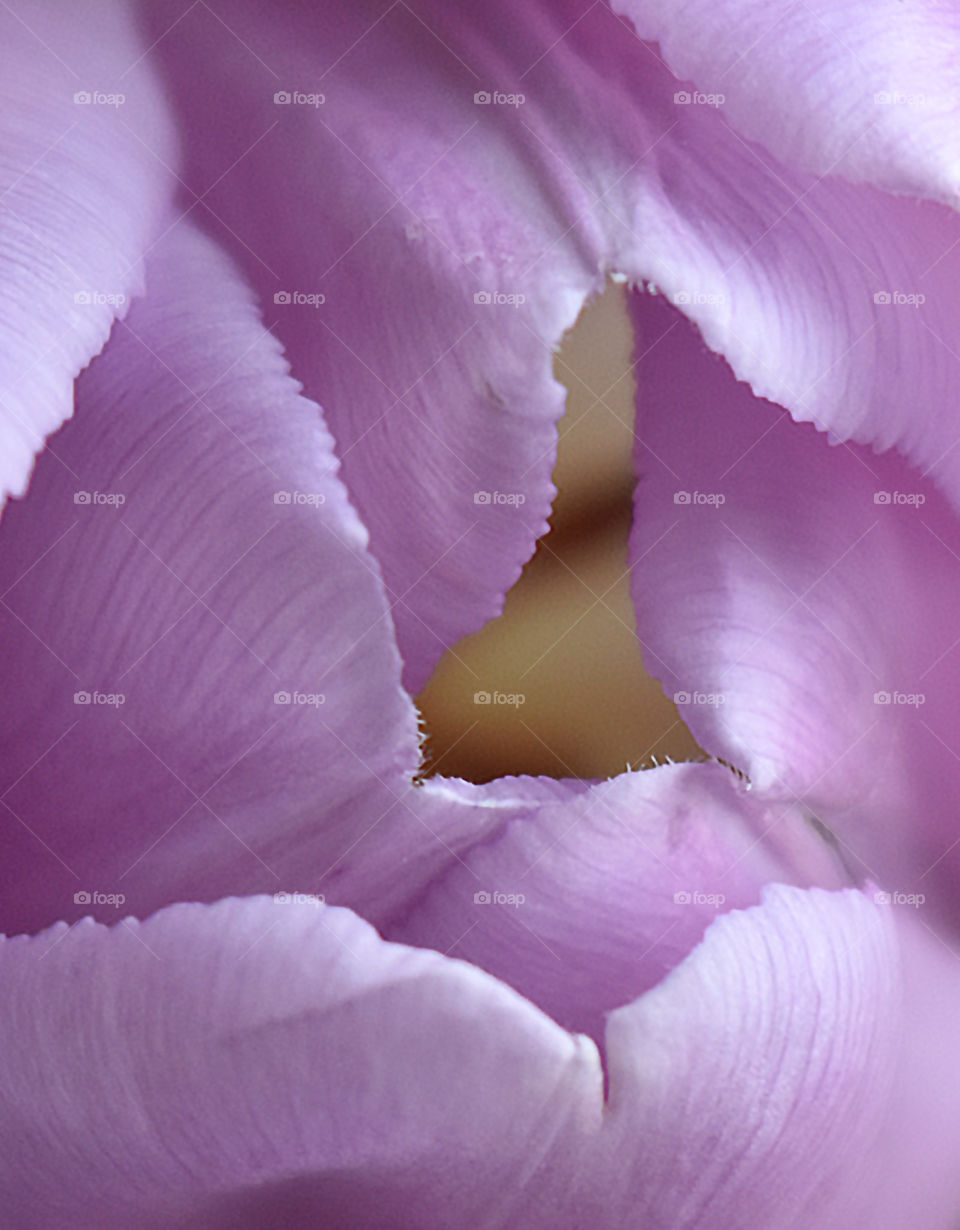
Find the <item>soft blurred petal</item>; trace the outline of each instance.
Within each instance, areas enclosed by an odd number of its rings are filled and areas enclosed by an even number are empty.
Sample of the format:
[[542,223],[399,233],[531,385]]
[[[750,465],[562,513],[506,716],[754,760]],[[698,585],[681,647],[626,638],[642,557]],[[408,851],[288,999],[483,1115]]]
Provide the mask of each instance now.
[[114,319],[126,315],[131,297],[142,290],[141,257],[158,236],[161,219],[177,185],[169,163],[175,159],[175,144],[162,95],[149,66],[140,63],[143,47],[127,7],[114,1],[82,0],[66,5],[43,1],[2,5],[0,27],[3,68],[0,86],[0,270],[4,288],[0,308],[0,501],[23,494],[44,439],[73,413],[73,380],[105,343]]
[[900,949],[903,1043],[895,1069],[891,1104],[883,1117],[881,1139],[851,1225],[869,1224],[893,1230],[908,1226],[934,1230],[956,1230],[960,1208],[960,1118],[956,1036],[960,1010],[960,951],[947,945],[924,921],[925,910],[905,906],[895,911]]
[[764,143],[778,158],[820,175],[830,174],[956,205],[960,200],[960,15],[955,5],[928,0],[766,0],[613,0],[613,8],[629,16],[643,38],[656,40],[672,70],[705,93],[721,96],[724,113],[745,136]]

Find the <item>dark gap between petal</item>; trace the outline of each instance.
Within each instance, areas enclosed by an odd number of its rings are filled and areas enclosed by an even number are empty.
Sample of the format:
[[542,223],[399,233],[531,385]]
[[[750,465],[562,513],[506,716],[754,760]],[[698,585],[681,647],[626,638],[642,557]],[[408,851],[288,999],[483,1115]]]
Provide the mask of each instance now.
[[645,669],[629,592],[628,551],[634,481],[632,453],[636,387],[631,365],[633,338],[623,287],[612,283],[585,308],[555,357],[555,376],[568,390],[567,408],[559,426],[559,451],[553,479],[558,489],[550,529],[508,596],[503,615],[449,649],[418,699],[425,730],[425,776],[438,773],[481,783],[503,776],[524,774],[594,779],[670,761],[698,760],[705,757],[672,702]]

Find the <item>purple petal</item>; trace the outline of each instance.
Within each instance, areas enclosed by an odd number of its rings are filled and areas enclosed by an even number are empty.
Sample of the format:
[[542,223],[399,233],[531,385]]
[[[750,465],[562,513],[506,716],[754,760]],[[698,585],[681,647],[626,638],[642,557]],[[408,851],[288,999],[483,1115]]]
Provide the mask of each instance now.
[[[606,243],[593,218],[595,201],[664,133],[669,121],[649,118],[632,105],[629,77],[604,84],[584,58],[618,59],[625,27],[600,7],[567,38],[560,37],[581,13],[568,1],[551,12],[502,4],[472,15],[437,5],[418,8],[347,4],[266,10],[258,3],[205,6],[189,12],[157,49],[190,142],[190,183],[233,232],[227,233],[308,392],[323,404],[344,465],[345,478],[384,570],[411,692],[420,689],[447,646],[495,615],[546,525],[554,490],[550,480],[565,393],[552,376],[552,350],[603,277]],[[157,34],[187,7],[177,3],[150,6],[146,17]],[[622,131],[613,139],[600,123],[599,103],[621,105]],[[325,297],[320,305],[295,303],[296,293]],[[476,103],[485,90],[513,101]],[[228,126],[219,98],[234,98]],[[604,211],[601,224],[623,227]],[[212,8],[237,36],[229,38]],[[295,301],[273,305],[277,293]]]
[[704,0],[613,0],[613,7],[630,18],[643,38],[657,41],[674,73],[696,84],[701,95],[719,96],[725,116],[748,138],[762,142],[778,158],[815,173],[874,183],[884,188],[956,204],[960,182],[960,71],[960,24],[953,6],[892,0],[826,0],[769,0],[761,6],[746,0],[727,0],[720,4]]
[[665,226],[650,218],[663,248],[645,276],[699,327],[709,348],[725,356],[738,377],[749,382],[754,392],[787,408],[796,420],[812,422],[834,440],[857,441],[883,451],[895,447],[927,473],[960,505],[960,455],[955,396],[960,362],[960,319],[955,290],[960,259],[960,218],[942,205],[891,196],[869,187],[802,175],[743,142],[711,107],[676,106],[682,117],[659,155],[661,176],[674,208]]
[[88,921],[0,944],[5,1018],[1,1084],[6,1102],[0,1130],[0,1183],[9,1216],[24,1230],[83,1219],[99,1226],[157,1225],[252,1226],[317,1224],[363,1226],[469,1225],[515,1204],[535,1169],[545,1168],[555,1185],[542,1216],[558,1213],[580,1163],[577,1150],[600,1125],[603,1081],[597,1051],[587,1040],[572,1038],[514,993],[468,965],[382,942],[371,927],[348,912],[259,899],[170,907],[143,924],[124,922],[109,930]]
[[[157,37],[181,17],[156,48],[190,144],[188,182],[220,220],[309,394],[324,404],[351,491],[382,566],[411,690],[419,689],[446,646],[495,615],[545,524],[562,392],[551,377],[552,351],[584,301],[611,272],[655,283],[700,324],[708,341],[754,389],[843,438],[900,448],[960,499],[960,461],[954,411],[960,331],[955,292],[960,222],[951,211],[836,180],[815,180],[746,143],[712,106],[677,103],[682,87],[656,53],[603,5],[488,5],[474,11],[437,5],[383,9],[359,3],[267,11],[254,1],[212,7],[152,4],[147,19]],[[475,303],[474,295],[497,293],[504,302]],[[299,292],[308,302],[274,302]]]
[[891,1105],[882,1120],[882,1132],[858,1213],[849,1224],[873,1224],[893,1230],[906,1226],[954,1227],[960,1207],[960,1173],[955,1162],[960,1154],[960,1123],[956,1060],[956,1024],[960,1016],[960,989],[958,953],[935,934],[923,917],[924,910],[905,906],[896,912],[900,949],[903,1046],[895,1069]]
[[44,439],[73,413],[73,380],[105,343],[114,319],[126,315],[131,298],[142,290],[141,256],[156,237],[177,182],[171,168],[175,145],[160,92],[149,69],[139,63],[143,47],[124,5],[83,0],[66,6],[42,2],[3,6],[0,16],[0,45],[3,49],[3,107],[0,122],[0,270],[4,287],[0,324],[0,506],[8,495],[22,496]]
[[696,946],[718,913],[757,903],[763,886],[774,879],[842,886],[846,877],[826,845],[806,822],[801,808],[766,806],[753,800],[729,770],[718,764],[687,764],[630,773],[575,793],[567,782],[568,797],[544,803],[535,811],[503,825],[453,862],[406,917],[386,930],[389,938],[429,947],[472,962],[512,985],[566,1027],[603,1039],[605,1013],[631,1001],[655,984]]
[[833,448],[810,425],[796,425],[782,409],[756,398],[702,342],[694,328],[654,296],[635,296],[633,306],[640,334],[637,510],[631,542],[633,593],[650,668],[680,701],[681,712],[701,745],[745,771],[765,798],[803,802],[843,839],[847,860],[893,890],[929,893],[931,905],[952,910],[960,868],[953,799],[960,785],[960,743],[956,699],[960,673],[956,611],[960,595],[960,523],[933,485],[894,453],[878,456],[852,444]]
[[280,1224],[421,1225],[631,1226],[833,1225],[859,1192],[860,1166],[879,1130],[887,1081],[899,1057],[894,928],[861,894],[776,888],[761,906],[718,920],[697,949],[659,987],[611,1017],[607,1040],[610,1097],[605,1105],[599,1054],[588,1039],[571,1037],[512,991],[467,964],[381,941],[370,927],[346,911],[254,899],[168,908],[146,922],[106,928],[87,922],[0,944],[5,997],[0,1183],[8,1215],[27,1230],[83,1217],[99,1226]]
[[763,906],[719,918],[694,954],[651,993],[611,1015],[606,1039],[611,1090],[607,1121],[615,1162],[602,1177],[632,1197],[622,1214],[623,1224],[725,1230],[732,1226],[798,1227],[872,1224],[849,1219],[849,1206],[862,1200],[861,1184],[888,1104],[888,1088],[900,1051],[894,928],[861,893],[836,894],[774,887],[766,892]]
[[[275,340],[261,325],[248,293],[215,245],[184,221],[156,248],[149,265],[150,290],[78,383],[78,412],[41,459],[27,500],[11,506],[0,533],[3,723],[5,927],[31,929],[84,912],[74,893],[125,894],[127,911],[141,915],[173,899],[305,887],[332,868],[345,872],[363,835],[397,806],[418,764],[415,712],[400,684],[400,665],[386,601],[363,527],[347,500],[319,409],[299,395]],[[409,816],[423,840],[436,841]]]

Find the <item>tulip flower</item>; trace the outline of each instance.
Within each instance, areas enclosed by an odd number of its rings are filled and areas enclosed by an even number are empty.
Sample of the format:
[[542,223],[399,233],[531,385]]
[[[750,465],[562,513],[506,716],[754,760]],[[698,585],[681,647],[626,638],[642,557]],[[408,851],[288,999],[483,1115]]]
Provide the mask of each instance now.
[[[960,873],[960,415],[959,27],[950,6],[907,0],[530,2],[214,0],[12,0],[0,8],[0,275],[0,687],[1,944],[0,1179],[5,1224],[16,1227],[331,1226],[624,1228],[949,1227],[960,1210],[958,1080]],[[449,646],[493,619],[547,527],[563,390],[552,373],[555,347],[608,280],[628,283],[638,392],[630,579],[641,646],[706,756],[595,781],[514,776],[477,784],[425,771],[415,698]]]

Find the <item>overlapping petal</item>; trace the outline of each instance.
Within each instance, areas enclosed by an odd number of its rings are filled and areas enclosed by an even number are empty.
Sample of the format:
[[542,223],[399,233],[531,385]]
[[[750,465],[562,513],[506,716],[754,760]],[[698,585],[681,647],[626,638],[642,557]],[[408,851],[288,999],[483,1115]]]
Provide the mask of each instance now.
[[[762,905],[718,921],[695,952],[655,990],[612,1016],[608,1037],[609,1101],[595,1045],[567,1033],[489,975],[434,953],[382,943],[370,927],[347,912],[253,900],[171,907],[145,922],[105,928],[88,921],[0,945],[5,986],[1,1187],[8,1212],[24,1228],[81,1219],[101,1225],[308,1225],[321,1213],[329,1224],[419,1226],[441,1224],[579,1226],[602,1210],[604,1226],[725,1226],[733,1208],[754,1225],[830,1224],[831,1199],[846,1200],[853,1175],[837,1172],[838,1163],[870,1148],[884,1107],[884,1071],[897,1061],[896,943],[892,928],[861,894],[778,889]],[[769,1183],[769,1152],[777,1146],[777,1182]]]
[[114,319],[126,314],[132,296],[142,289],[141,257],[155,238],[177,182],[168,164],[176,158],[171,118],[149,66],[141,63],[143,48],[133,18],[121,3],[86,0],[65,7],[42,0],[38,3],[4,5],[0,17],[4,67],[0,87],[0,274],[5,289],[0,305],[0,499],[23,494],[42,442],[73,413],[73,380],[105,343]]
[[[284,889],[282,897],[175,907],[106,929],[88,922],[0,945],[8,988],[0,1190],[25,1227],[82,1216],[99,1224],[314,1224],[319,1207],[332,1223],[435,1225],[807,1226],[904,1215],[873,1200],[878,1157],[890,1184],[905,1163],[880,1130],[891,1104],[922,1125],[943,1028],[903,1051],[893,928],[883,907],[860,894],[759,888],[771,878],[835,883],[838,871],[809,822],[816,811],[856,853],[879,832],[862,864],[900,891],[954,872],[941,798],[952,735],[953,583],[930,579],[960,544],[949,506],[899,459],[838,450],[753,394],[764,394],[840,439],[897,447],[960,498],[953,369],[960,349],[953,274],[960,228],[948,209],[813,175],[829,171],[953,200],[953,140],[936,144],[954,103],[934,109],[917,140],[904,141],[904,111],[862,128],[864,91],[879,75],[910,89],[923,56],[897,58],[878,18],[863,18],[869,69],[799,137],[790,115],[752,117],[767,69],[733,96],[730,118],[773,152],[748,145],[713,107],[681,97],[680,81],[604,6],[277,6],[177,1],[140,10],[146,60],[162,71],[187,141],[183,204],[199,201],[261,300],[267,330],[218,244],[181,224],[151,259],[148,294],[78,384],[79,407],[0,530],[4,694],[6,924],[27,931],[86,909],[142,915],[177,898]],[[750,771],[753,797],[718,764],[669,768],[598,784],[417,782],[416,718],[409,696],[448,644],[492,615],[545,525],[560,396],[550,350],[609,272],[656,285],[686,311],[752,394],[661,300],[640,305],[641,475],[634,553],[640,630],[706,746]],[[127,207],[77,240],[84,278],[130,277],[157,199],[132,197],[141,167],[120,161]],[[63,385],[101,345],[118,306],[100,300],[49,384],[31,391],[28,420],[46,432],[64,418]],[[675,53],[670,22],[645,5],[673,67],[707,82],[731,42],[710,34]],[[383,942],[352,914],[288,902],[295,891],[349,901],[396,938],[468,956],[475,964]],[[812,6],[766,31],[802,72]],[[929,1219],[945,1205],[941,1149],[910,1212]],[[106,226],[120,229],[116,263],[84,265]],[[137,144],[160,179],[148,105]],[[6,486],[22,491],[27,451],[19,440]],[[916,586],[907,603],[887,592],[893,575]],[[903,816],[917,816],[923,837],[907,849]],[[822,92],[835,80],[837,59],[807,88]],[[44,346],[62,319],[43,306]],[[927,998],[942,1024],[954,996]]]
[[17,931],[82,914],[95,893],[125,896],[126,911],[142,915],[179,896],[210,898],[232,891],[302,888],[341,861],[411,786],[418,759],[415,713],[400,684],[400,665],[382,585],[362,527],[346,497],[319,408],[299,395],[274,338],[262,326],[247,291],[215,245],[186,221],[174,229],[149,260],[150,290],[78,383],[78,412],[41,460],[28,498],[10,507],[0,535],[3,641],[3,856],[6,869],[5,926]]
[[[559,37],[583,13],[577,4],[462,9],[368,3],[265,11],[259,4],[213,5],[191,11],[178,1],[145,12],[151,38],[183,16],[156,49],[189,137],[187,181],[229,226],[223,242],[234,245],[307,391],[325,406],[353,498],[367,526],[392,599],[409,687],[418,690],[448,645],[496,614],[545,525],[554,492],[550,480],[564,393],[551,374],[552,350],[610,264],[605,228],[626,229],[597,199],[621,200],[618,180],[664,133],[670,117],[649,117],[631,103],[632,86],[622,72],[604,96],[624,119],[616,132],[599,123],[596,64],[621,58],[625,27],[601,8],[567,40]],[[212,98],[232,97],[230,127]],[[584,43],[595,53],[595,65],[584,60]]]
[[719,764],[686,764],[629,773],[542,806],[506,824],[450,864],[404,918],[386,928],[388,937],[467,959],[517,988],[566,1028],[588,1033],[602,1042],[606,1015],[656,984],[690,952],[719,913],[757,903],[764,885],[775,880],[834,886],[847,882],[843,868],[797,807],[771,807],[755,801],[730,771]]
[[833,447],[809,425],[797,425],[778,407],[754,397],[677,313],[656,296],[634,297],[639,353],[638,483],[632,544],[634,599],[651,669],[681,701],[681,711],[703,747],[742,768],[766,797],[801,800],[843,839],[851,866],[904,893],[924,893],[943,910],[954,908],[958,872],[953,798],[957,789],[960,746],[956,700],[960,666],[960,525],[942,495],[896,454],[878,456],[854,445]]
[[[634,1199],[624,1209],[624,1223],[634,1225],[724,1228],[738,1224],[776,1227],[845,1226],[865,1195],[861,1189],[888,1105],[889,1085],[900,1060],[898,977],[891,955],[892,930],[861,893],[836,894],[769,889],[762,907],[721,917],[696,953],[648,995],[612,1015],[608,1030],[610,1109],[621,1188]],[[866,1196],[872,1220],[883,1226],[886,1213]]]
[[[324,404],[352,491],[393,600],[408,687],[418,689],[446,646],[494,614],[545,524],[561,394],[550,373],[552,347],[608,272],[655,283],[699,323],[707,339],[757,391],[842,438],[899,448],[960,496],[955,401],[960,325],[954,299],[960,222],[950,209],[799,171],[743,140],[715,106],[695,104],[653,49],[604,6],[583,3],[482,7],[342,5],[264,12],[260,5],[194,6],[178,1],[151,7],[144,19],[188,137],[188,184],[214,209],[310,395]],[[230,97],[229,125],[217,100]],[[773,31],[771,61],[783,59]]]

